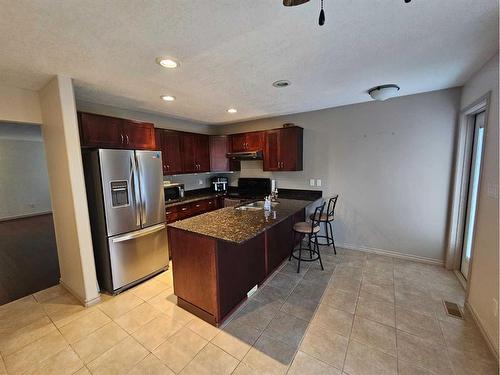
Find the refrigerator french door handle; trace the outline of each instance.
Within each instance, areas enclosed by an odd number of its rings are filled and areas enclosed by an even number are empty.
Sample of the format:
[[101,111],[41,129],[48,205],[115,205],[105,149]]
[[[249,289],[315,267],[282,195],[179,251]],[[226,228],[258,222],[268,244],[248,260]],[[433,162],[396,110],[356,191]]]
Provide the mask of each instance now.
[[136,162],[135,154],[132,154],[131,159],[131,182],[133,186],[133,192],[134,204],[136,215],[136,225],[139,226],[141,225],[141,219],[140,212],[142,212],[141,204],[140,203],[140,192],[138,188],[138,183],[137,179],[138,175],[137,170],[137,160]]
[[[140,219],[143,227],[147,222],[146,207],[146,204],[145,197],[142,196],[146,194],[140,194],[140,199],[139,203],[140,211]],[[139,191],[143,189],[144,189],[142,178],[142,174],[139,162],[138,161],[137,156],[134,151],[134,158],[136,166],[136,171],[137,177],[142,186],[139,187]],[[139,186],[139,182],[137,185]]]
[[112,241],[114,243],[122,242],[135,239],[144,236],[157,232],[164,229],[166,227],[165,224],[159,224],[154,226],[139,230],[132,233],[130,233],[113,238]]

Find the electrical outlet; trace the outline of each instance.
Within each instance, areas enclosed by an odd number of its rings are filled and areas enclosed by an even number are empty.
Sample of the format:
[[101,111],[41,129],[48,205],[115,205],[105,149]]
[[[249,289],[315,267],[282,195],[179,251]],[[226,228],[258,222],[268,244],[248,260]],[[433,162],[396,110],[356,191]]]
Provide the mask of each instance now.
[[493,299],[492,307],[493,309],[493,314],[495,318],[498,316],[498,300],[494,298]]
[[199,179],[198,182],[199,185],[203,185],[203,180]]
[[487,194],[490,198],[497,199],[499,198],[499,186],[496,184],[494,184],[488,183],[487,188]]
[[310,179],[310,186],[315,186],[315,179]]
[[316,182],[316,186],[321,187],[322,186],[322,182],[321,179],[317,179]]

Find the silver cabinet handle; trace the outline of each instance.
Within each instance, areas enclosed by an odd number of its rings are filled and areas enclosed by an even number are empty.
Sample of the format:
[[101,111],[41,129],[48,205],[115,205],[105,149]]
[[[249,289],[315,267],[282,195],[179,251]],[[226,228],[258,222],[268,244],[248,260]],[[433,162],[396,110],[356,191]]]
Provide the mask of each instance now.
[[129,143],[129,137],[127,133],[126,135],[126,140],[127,146]]
[[164,229],[165,228],[165,224],[160,224],[148,228],[142,229],[132,233],[124,235],[118,236],[112,239],[112,242],[115,243],[121,242],[134,239],[154,233]]
[[172,214],[171,213],[171,211],[166,211],[166,215]]
[[134,204],[136,212],[136,225],[139,226],[141,225],[141,218],[140,213],[142,210],[142,204],[140,200],[141,199],[140,195],[138,177],[137,166],[137,162],[133,153],[131,156],[131,180],[133,195]]
[[209,204],[210,205],[214,202],[210,201]]
[[198,204],[197,203],[196,208],[199,208],[201,206]]
[[120,134],[121,142],[122,145],[124,142],[124,138],[123,134]]
[[185,211],[187,210],[187,207],[184,207],[180,210]]

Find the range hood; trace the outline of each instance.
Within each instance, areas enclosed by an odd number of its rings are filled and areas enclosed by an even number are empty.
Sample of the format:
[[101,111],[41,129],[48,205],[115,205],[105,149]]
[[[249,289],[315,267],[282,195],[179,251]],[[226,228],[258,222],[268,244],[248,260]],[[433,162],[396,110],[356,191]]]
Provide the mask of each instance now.
[[243,152],[239,152],[227,153],[227,158],[234,160],[262,160],[263,158],[263,154],[262,150],[258,150],[260,151]]

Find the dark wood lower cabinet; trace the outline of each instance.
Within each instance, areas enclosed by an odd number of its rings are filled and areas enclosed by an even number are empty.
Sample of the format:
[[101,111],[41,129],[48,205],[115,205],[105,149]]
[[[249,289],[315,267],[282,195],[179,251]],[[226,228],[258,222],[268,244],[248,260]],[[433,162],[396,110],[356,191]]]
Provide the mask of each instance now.
[[169,246],[171,250],[174,285],[174,292],[178,299],[178,305],[217,327],[242,302],[246,299],[248,293],[253,287],[262,283],[289,255],[293,245],[292,227],[295,220],[304,216],[305,210],[300,211],[247,241],[240,244],[221,240],[172,227],[168,227]]
[[166,208],[166,219],[167,223],[171,223],[176,221],[181,220],[197,215],[214,210],[220,208],[220,197],[214,197],[212,198],[204,199],[188,203],[182,204],[177,205]]

